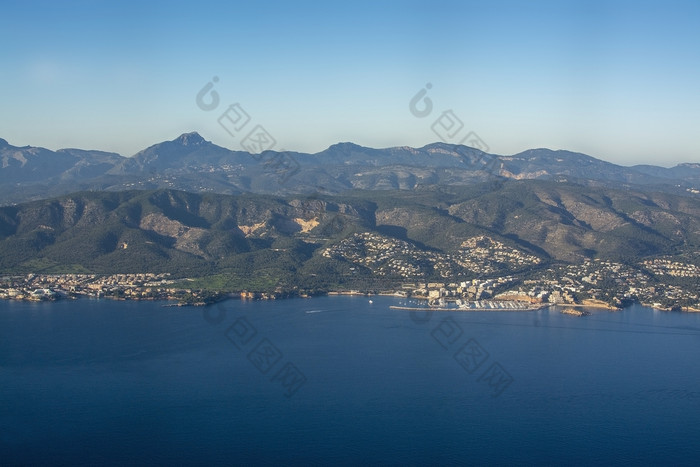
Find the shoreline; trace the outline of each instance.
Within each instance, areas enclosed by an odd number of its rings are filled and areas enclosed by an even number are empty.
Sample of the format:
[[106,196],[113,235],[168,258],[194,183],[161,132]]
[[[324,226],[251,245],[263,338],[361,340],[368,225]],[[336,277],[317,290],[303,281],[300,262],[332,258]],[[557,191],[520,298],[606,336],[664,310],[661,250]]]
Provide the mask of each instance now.
[[[80,290],[69,290],[47,286],[47,288],[34,290],[0,289],[0,300],[33,302],[56,301],[65,299],[72,300],[83,298],[94,299],[141,301],[178,301],[184,306],[204,306],[235,298],[243,300],[271,300],[293,298],[312,298],[318,296],[357,296],[366,297],[379,296],[422,301],[430,301],[428,296],[411,296],[399,291],[390,292],[384,291],[336,290],[308,293],[295,290],[291,291],[261,292],[242,291],[238,292],[220,292],[203,289],[176,289],[168,287],[161,289],[155,287],[133,286],[126,286],[122,289],[102,290],[87,287]],[[581,308],[602,309],[610,311],[620,311],[628,306],[615,306],[601,300],[585,299],[580,303],[533,303],[535,309],[553,306],[568,308]],[[657,304],[642,302],[635,302],[628,305],[637,304],[657,311],[672,312],[700,313],[700,307],[685,306],[677,305],[664,307]],[[445,302],[454,302],[460,299],[454,297],[445,297]],[[499,299],[486,299],[482,301],[498,303],[504,301]],[[511,310],[512,308],[493,308],[487,307],[483,311],[504,309]],[[440,309],[435,306],[425,309]]]
[[393,305],[388,307],[393,310],[414,311],[436,311],[459,312],[525,312],[536,311],[547,307],[546,306],[537,308],[524,308],[520,309],[508,308],[452,308],[430,307],[416,307],[394,306]]
[[553,305],[562,307],[577,308],[588,308],[605,309],[611,311],[618,311],[623,308],[615,307],[604,302],[602,303],[588,303],[574,304],[558,303]]
[[[3,296],[0,300],[11,302],[24,302],[31,303],[54,302],[65,300],[79,300],[83,299],[116,301],[173,302],[161,306],[168,307],[184,307],[191,306],[196,307],[209,306],[229,300],[237,299],[245,301],[250,300],[262,301],[271,300],[280,300],[298,298],[308,299],[326,296],[337,296],[366,297],[379,296],[400,299],[409,299],[419,301],[429,301],[428,297],[407,297],[384,293],[353,291],[330,291],[312,295],[293,293],[258,293],[248,292],[220,293],[215,299],[204,301],[187,302],[176,296],[170,295],[142,297],[134,296],[118,296],[87,294],[77,294],[53,296],[49,298],[43,297],[39,298],[26,296],[19,298]],[[551,307],[561,307],[560,313],[581,316],[589,315],[585,310],[579,311],[573,309],[580,308],[589,308],[613,311],[621,311],[629,307],[615,307],[603,302],[574,304],[568,303],[542,303],[535,306],[524,308],[492,307],[464,308],[457,308],[421,306],[412,306],[390,305],[389,309],[409,311],[483,312],[523,312],[536,311]],[[677,310],[656,307],[650,304],[640,303],[635,304],[655,311],[671,312],[676,311],[683,313],[700,313],[700,308],[688,307],[681,307]],[[502,300],[484,300],[488,302],[498,303]],[[181,293],[188,293],[185,289]],[[455,300],[446,300],[452,302]]]
[[496,306],[453,307],[437,306],[416,306],[394,305],[389,306],[390,309],[398,310],[419,311],[437,311],[460,312],[496,312],[500,311],[517,312],[524,312],[535,311],[547,308],[552,305],[548,303],[540,304],[536,304],[528,303],[526,307],[525,302],[494,300],[485,300],[471,303],[481,305],[482,303],[493,304]]

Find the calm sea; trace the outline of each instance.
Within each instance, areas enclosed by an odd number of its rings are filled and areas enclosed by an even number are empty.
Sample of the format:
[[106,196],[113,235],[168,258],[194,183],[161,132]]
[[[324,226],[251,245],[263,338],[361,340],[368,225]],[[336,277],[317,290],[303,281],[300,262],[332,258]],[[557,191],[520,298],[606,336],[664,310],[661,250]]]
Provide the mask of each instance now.
[[620,312],[596,311],[589,317],[573,317],[556,311],[413,314],[388,308],[404,300],[382,297],[328,297],[264,302],[229,301],[207,309],[166,307],[161,303],[84,300],[34,304],[0,301],[0,465],[172,464],[183,465],[263,464],[312,465],[386,464],[391,465],[464,464],[696,464],[700,454],[700,314],[663,313],[637,306]]

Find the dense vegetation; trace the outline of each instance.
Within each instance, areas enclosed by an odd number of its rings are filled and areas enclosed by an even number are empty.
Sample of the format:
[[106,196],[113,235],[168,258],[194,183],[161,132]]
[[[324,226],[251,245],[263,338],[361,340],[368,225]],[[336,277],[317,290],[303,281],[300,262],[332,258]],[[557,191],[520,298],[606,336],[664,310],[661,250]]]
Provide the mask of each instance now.
[[421,251],[453,254],[467,238],[486,235],[518,251],[541,258],[545,262],[578,262],[590,257],[631,263],[650,256],[683,257],[693,262],[700,242],[700,200],[673,195],[585,187],[569,183],[500,180],[468,186],[428,187],[404,191],[352,191],[336,196],[290,196],[196,194],[171,190],[112,192],[82,192],[56,198],[0,208],[0,272],[4,274],[90,272],[94,273],[167,272],[181,278],[200,278],[191,283],[199,288],[266,291],[299,289],[310,292],[339,288],[389,287],[406,279],[398,276],[379,277],[366,267],[340,259],[324,257],[320,252],[357,232],[372,232],[383,238],[405,241]]

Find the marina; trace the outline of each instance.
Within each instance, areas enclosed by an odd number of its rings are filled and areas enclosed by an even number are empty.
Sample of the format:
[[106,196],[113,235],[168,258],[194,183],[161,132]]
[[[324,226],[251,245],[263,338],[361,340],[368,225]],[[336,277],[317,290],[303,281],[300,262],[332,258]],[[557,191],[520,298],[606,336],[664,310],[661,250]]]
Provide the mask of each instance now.
[[436,305],[421,306],[391,305],[389,309],[415,311],[449,311],[453,312],[488,311],[534,311],[548,307],[551,304],[532,303],[525,301],[497,301],[493,300],[467,301],[457,300],[454,306],[450,306],[444,301],[440,302]]

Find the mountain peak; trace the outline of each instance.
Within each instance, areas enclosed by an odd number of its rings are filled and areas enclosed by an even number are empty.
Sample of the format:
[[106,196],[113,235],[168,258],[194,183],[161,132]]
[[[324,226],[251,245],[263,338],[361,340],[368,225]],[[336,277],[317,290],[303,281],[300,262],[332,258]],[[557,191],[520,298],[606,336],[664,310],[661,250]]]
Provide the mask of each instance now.
[[5,140],[1,138],[0,139],[0,148],[8,147],[9,145],[9,143]]
[[345,150],[364,149],[363,147],[354,143],[350,142],[339,142],[328,147],[327,150]]
[[185,146],[197,145],[207,142],[196,132],[192,132],[188,133],[185,133],[181,135],[173,141],[181,144]]

